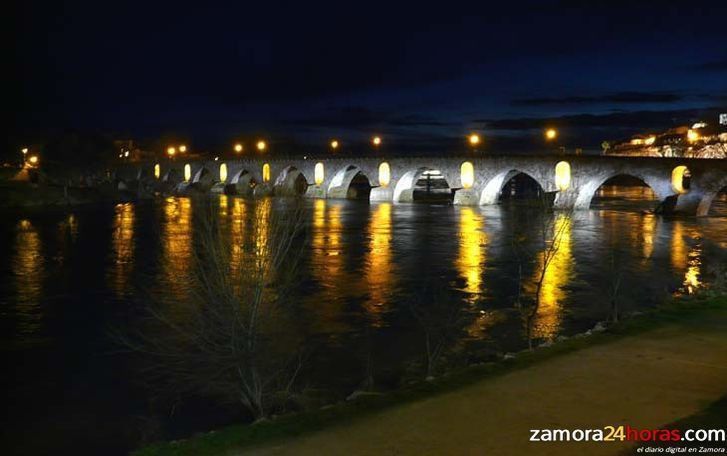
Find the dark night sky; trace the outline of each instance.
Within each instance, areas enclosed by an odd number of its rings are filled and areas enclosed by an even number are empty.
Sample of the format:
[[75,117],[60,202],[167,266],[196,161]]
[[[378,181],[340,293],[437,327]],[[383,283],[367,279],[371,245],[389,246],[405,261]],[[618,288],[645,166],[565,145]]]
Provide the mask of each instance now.
[[226,148],[234,138],[258,135],[317,146],[336,136],[348,144],[366,140],[374,132],[384,135],[386,143],[404,148],[461,147],[463,136],[473,129],[485,134],[487,147],[504,149],[538,142],[544,125],[558,126],[567,145],[597,148],[602,140],[692,121],[727,107],[727,2],[585,2],[504,2],[476,7],[446,3],[397,5],[394,1],[329,4],[238,2],[222,5],[199,1],[195,7],[128,2],[116,5],[102,1],[82,4],[57,2],[51,7],[27,1],[19,5],[14,34],[17,142],[68,129],[145,139],[179,136],[199,148]]

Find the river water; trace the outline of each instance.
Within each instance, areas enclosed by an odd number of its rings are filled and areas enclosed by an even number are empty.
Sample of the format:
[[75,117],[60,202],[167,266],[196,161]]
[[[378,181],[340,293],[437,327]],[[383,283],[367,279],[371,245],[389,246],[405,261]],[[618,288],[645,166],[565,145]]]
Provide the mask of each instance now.
[[[137,380],[141,374],[108,336],[115,326],[134,324],[131,308],[137,308],[150,290],[175,302],[189,295],[187,275],[192,268],[195,200],[180,198],[36,213],[4,213],[0,224],[3,242],[0,246],[0,332],[4,362],[5,415],[2,439],[7,450],[24,454],[60,453],[123,454],[144,438],[173,437],[222,425],[240,416],[203,401],[160,406]],[[541,252],[520,249],[521,239],[537,239],[540,222],[533,209],[516,204],[483,207],[419,204],[397,205],[351,201],[307,200],[310,243],[303,261],[304,279],[292,300],[297,301],[295,324],[316,347],[309,381],[314,387],[346,396],[362,382],[364,356],[373,356],[380,388],[396,387],[409,361],[421,356],[423,340],[407,303],[436,287],[445,290],[467,318],[457,335],[458,355],[453,364],[485,361],[488,354],[521,349],[525,343],[522,318],[514,304],[518,289],[518,269],[529,279],[538,272],[518,264],[531,264]],[[533,334],[541,341],[582,331],[609,315],[608,290],[615,276],[621,277],[619,304],[624,312],[654,307],[670,294],[688,293],[709,284],[709,272],[724,261],[727,244],[727,201],[723,195],[707,218],[665,218],[642,212],[644,192],[638,188],[604,188],[593,209],[576,214],[572,220],[556,213],[554,225],[562,234],[560,246],[544,278],[541,306]],[[221,220],[234,221],[260,206],[239,198],[219,196],[211,202]]]

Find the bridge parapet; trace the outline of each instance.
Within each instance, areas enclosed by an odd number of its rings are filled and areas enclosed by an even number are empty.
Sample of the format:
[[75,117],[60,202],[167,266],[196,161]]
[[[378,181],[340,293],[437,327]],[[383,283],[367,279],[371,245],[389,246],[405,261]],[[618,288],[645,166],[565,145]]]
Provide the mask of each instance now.
[[[316,198],[350,198],[353,183],[369,182],[371,201],[390,201],[395,203],[411,201],[417,180],[427,171],[437,170],[454,194],[454,204],[477,205],[496,204],[505,184],[516,174],[522,173],[530,177],[546,192],[556,192],[555,207],[562,209],[587,209],[599,187],[610,178],[621,174],[636,177],[648,185],[660,201],[674,195],[678,196],[677,210],[704,216],[718,192],[727,185],[727,160],[717,160],[639,157],[493,155],[476,157],[463,155],[435,157],[315,157],[281,158],[254,156],[228,160],[162,161],[158,163],[144,163],[129,169],[119,169],[117,175],[124,180],[135,179],[175,186],[183,183],[205,187],[217,182],[234,187],[237,193],[292,195],[301,194]],[[681,188],[685,174],[681,168],[688,170],[691,184],[688,190]]]

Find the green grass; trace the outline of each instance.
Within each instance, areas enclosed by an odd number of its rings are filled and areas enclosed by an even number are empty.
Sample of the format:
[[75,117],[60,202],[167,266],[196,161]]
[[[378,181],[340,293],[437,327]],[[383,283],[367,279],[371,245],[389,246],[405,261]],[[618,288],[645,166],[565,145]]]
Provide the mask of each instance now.
[[139,456],[186,455],[219,455],[276,440],[294,437],[327,427],[344,424],[389,407],[457,389],[479,381],[527,367],[587,347],[611,342],[665,325],[674,324],[710,326],[715,314],[727,315],[727,296],[706,295],[692,298],[687,297],[676,299],[660,308],[610,327],[608,331],[581,338],[571,338],[547,348],[538,349],[532,352],[522,352],[514,359],[473,366],[450,373],[432,382],[422,382],[391,393],[367,397],[354,401],[340,403],[328,408],[288,415],[251,425],[247,424],[233,425],[214,432],[197,435],[183,441],[158,443],[139,449],[134,454]]

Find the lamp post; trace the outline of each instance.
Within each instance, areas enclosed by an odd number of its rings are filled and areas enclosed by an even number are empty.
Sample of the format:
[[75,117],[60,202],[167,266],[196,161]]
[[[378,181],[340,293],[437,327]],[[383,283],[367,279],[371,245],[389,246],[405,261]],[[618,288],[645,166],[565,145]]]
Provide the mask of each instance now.
[[240,153],[243,151],[243,145],[240,143],[236,143],[233,148],[235,152],[239,154]]
[[171,146],[167,148],[167,154],[170,160],[173,159],[176,153],[176,148],[172,146]]
[[335,152],[338,149],[339,145],[340,145],[338,140],[334,139],[332,141],[331,139],[330,146],[331,150]]

